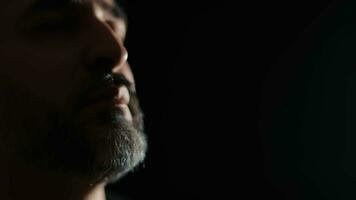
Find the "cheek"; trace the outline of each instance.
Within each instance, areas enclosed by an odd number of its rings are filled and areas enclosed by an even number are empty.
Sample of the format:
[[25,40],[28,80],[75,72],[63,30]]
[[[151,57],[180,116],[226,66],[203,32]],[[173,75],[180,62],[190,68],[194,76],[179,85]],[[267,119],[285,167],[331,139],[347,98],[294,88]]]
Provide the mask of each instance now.
[[68,99],[72,89],[74,88],[78,78],[76,74],[78,63],[76,53],[72,50],[63,51],[46,48],[37,48],[26,46],[17,46],[14,44],[9,48],[5,48],[4,46],[0,46],[0,68],[1,66],[0,73],[15,83],[21,85],[35,95],[46,101],[57,104],[62,103]]

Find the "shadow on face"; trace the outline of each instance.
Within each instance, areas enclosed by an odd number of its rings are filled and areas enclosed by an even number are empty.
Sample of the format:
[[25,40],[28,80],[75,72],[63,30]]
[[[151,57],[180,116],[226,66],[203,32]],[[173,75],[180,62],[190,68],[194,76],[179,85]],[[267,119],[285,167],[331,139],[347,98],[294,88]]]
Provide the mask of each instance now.
[[[143,160],[146,149],[146,141],[143,132],[143,124],[142,115],[134,89],[134,79],[130,67],[127,62],[127,51],[123,45],[126,32],[126,24],[113,1],[105,0],[89,1],[59,0],[55,1],[43,0],[20,0],[15,2],[8,2],[3,6],[0,16],[0,22],[2,29],[0,36],[1,73],[0,88],[3,94],[0,98],[0,127],[3,146],[7,153],[34,166],[50,171],[60,171],[71,176],[75,176],[95,182],[99,182],[120,176],[130,170]],[[129,89],[130,101],[125,103],[120,102],[122,87]],[[116,75],[120,77],[121,82],[100,81],[109,75]],[[81,103],[92,97],[96,99],[83,107]],[[127,120],[124,115],[132,115],[133,121]]]

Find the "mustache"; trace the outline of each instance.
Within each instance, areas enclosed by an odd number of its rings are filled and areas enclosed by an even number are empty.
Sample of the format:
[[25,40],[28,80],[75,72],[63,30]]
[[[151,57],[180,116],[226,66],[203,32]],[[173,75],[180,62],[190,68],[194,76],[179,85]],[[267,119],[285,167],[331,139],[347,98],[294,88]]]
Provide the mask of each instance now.
[[127,79],[124,75],[120,74],[116,74],[110,73],[99,77],[94,84],[98,84],[100,88],[100,86],[111,85],[113,84],[118,87],[125,86],[129,89],[132,88],[133,84],[127,80]]
[[128,89],[130,93],[135,93],[134,85],[122,74],[107,73],[105,74],[101,74],[97,76],[92,79],[84,90],[81,96],[85,96],[91,92],[92,91],[106,86],[110,86],[114,85],[117,87],[126,86]]

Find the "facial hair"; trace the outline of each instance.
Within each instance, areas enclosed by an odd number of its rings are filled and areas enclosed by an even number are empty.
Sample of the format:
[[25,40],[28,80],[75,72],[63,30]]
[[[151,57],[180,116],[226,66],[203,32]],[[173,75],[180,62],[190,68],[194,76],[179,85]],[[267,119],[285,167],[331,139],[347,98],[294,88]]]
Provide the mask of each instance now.
[[[32,166],[45,171],[57,172],[80,179],[87,180],[92,184],[103,182],[113,182],[127,173],[144,160],[147,144],[145,136],[143,132],[143,115],[139,106],[137,96],[130,90],[131,99],[129,106],[132,112],[134,122],[130,122],[125,119],[120,109],[114,108],[110,108],[99,110],[91,123],[83,123],[80,119],[78,112],[74,112],[75,109],[64,109],[46,102],[32,93],[26,88],[13,85],[9,91],[11,91],[10,95],[1,102],[2,104],[0,112],[2,122],[0,126],[4,130],[8,130],[2,136],[4,149],[19,159]],[[26,99],[25,103],[22,99]]]

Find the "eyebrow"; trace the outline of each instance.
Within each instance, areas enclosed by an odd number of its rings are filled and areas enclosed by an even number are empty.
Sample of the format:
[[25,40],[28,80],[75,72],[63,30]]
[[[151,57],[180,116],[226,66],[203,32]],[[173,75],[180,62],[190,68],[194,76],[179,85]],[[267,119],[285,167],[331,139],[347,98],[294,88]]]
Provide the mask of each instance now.
[[62,9],[69,6],[70,5],[75,3],[79,1],[77,0],[37,0],[39,1],[35,1],[32,5],[30,5],[28,10],[32,12],[38,12],[52,10],[57,10]]

